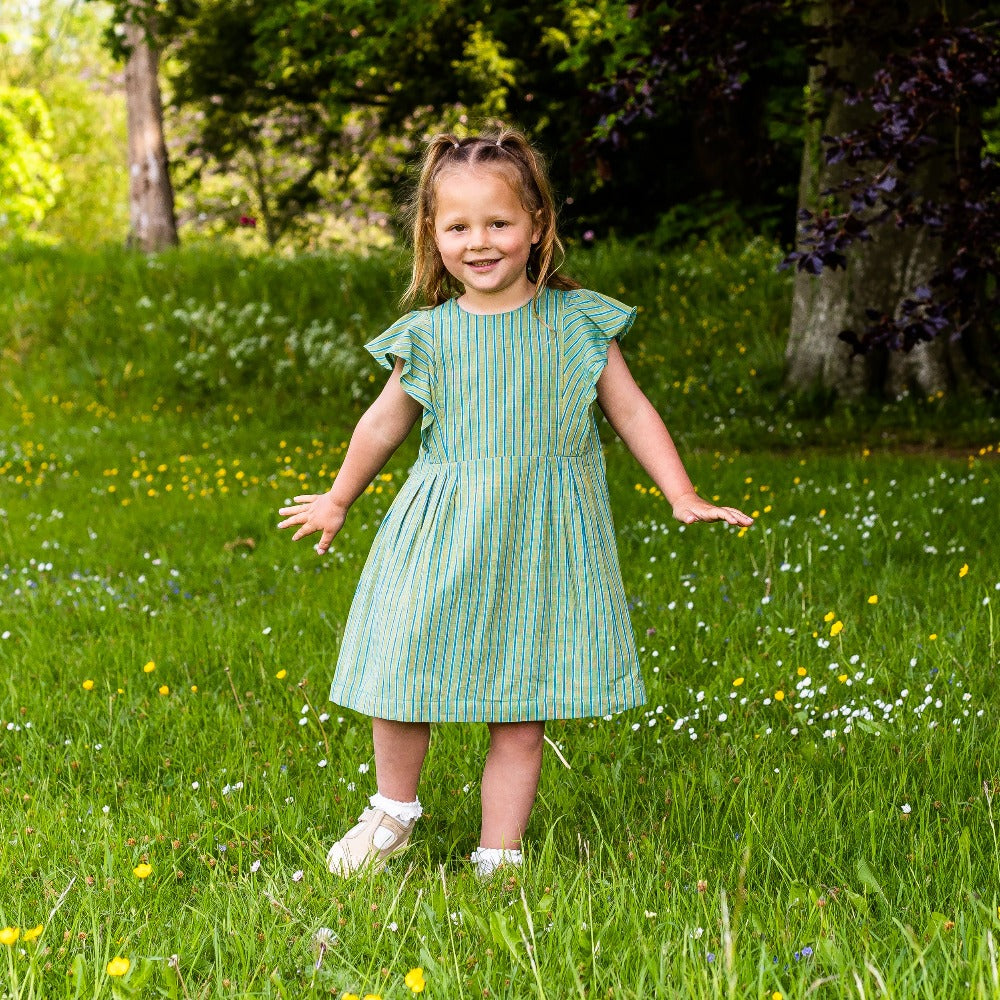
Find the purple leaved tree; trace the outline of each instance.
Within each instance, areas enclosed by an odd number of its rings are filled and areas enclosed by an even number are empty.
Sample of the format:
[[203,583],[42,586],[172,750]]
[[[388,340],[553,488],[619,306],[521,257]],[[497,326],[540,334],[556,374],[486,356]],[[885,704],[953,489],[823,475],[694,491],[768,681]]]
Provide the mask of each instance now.
[[[639,0],[630,7],[637,27],[627,44],[645,47],[601,93],[606,114],[598,133],[603,142],[622,144],[632,123],[696,94],[703,108],[739,107],[782,50],[803,53],[806,65],[803,153],[798,202],[798,239],[784,266],[796,268],[792,317],[786,353],[788,383],[796,389],[822,387],[844,396],[929,394],[958,388],[1000,391],[1000,265],[1000,170],[990,151],[996,144],[996,110],[1000,97],[1000,3],[963,0],[749,0],[741,5],[725,0]],[[726,124],[726,114],[708,114],[703,119]],[[750,154],[745,170],[760,170]]]
[[996,275],[1000,228],[997,165],[985,150],[982,116],[1000,97],[1000,60],[995,23],[945,21],[937,3],[907,3],[903,20],[893,7],[871,8],[862,21],[872,45],[859,45],[859,22],[837,21],[845,12],[857,16],[859,4],[830,0],[813,6],[822,39],[807,91],[822,111],[809,117],[799,195],[800,243],[785,262],[796,267],[791,327],[786,353],[789,383],[799,389],[819,384],[845,396],[929,394],[961,388],[1000,389]]

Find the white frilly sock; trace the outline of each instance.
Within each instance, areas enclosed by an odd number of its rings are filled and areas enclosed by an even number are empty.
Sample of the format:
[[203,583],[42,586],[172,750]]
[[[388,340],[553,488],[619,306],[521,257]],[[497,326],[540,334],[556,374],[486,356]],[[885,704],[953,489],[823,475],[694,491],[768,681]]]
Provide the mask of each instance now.
[[504,865],[518,867],[522,865],[523,857],[521,850],[500,848],[486,848],[479,846],[471,855],[470,859],[475,866],[477,875],[481,877],[488,877]]
[[422,816],[422,808],[418,798],[411,802],[403,802],[391,799],[376,792],[369,800],[371,808],[383,811],[402,823],[411,823]]

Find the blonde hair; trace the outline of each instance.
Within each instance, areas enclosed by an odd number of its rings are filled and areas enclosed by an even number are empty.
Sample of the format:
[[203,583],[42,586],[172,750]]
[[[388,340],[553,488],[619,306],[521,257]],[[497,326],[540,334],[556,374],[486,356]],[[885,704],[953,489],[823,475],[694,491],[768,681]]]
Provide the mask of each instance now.
[[446,270],[433,237],[433,225],[437,183],[442,173],[453,168],[487,167],[500,173],[518,197],[525,210],[540,221],[540,239],[532,247],[527,266],[528,277],[536,286],[535,303],[545,287],[566,290],[580,288],[579,282],[558,273],[565,257],[564,247],[556,231],[556,210],[544,160],[519,130],[499,125],[461,139],[449,133],[438,134],[428,141],[414,195],[408,207],[413,245],[413,260],[411,281],[400,302],[404,308],[411,308],[421,298],[433,307],[464,291],[461,284]]

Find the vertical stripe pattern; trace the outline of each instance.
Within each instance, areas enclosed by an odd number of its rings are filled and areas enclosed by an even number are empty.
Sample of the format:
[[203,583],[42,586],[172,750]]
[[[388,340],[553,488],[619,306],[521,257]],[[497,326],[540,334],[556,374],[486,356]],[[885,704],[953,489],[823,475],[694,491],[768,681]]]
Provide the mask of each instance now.
[[376,532],[346,622],[331,691],[332,701],[375,717],[405,721],[520,721],[607,715],[641,704],[645,697],[621,575],[608,494],[605,463],[592,407],[611,338],[622,339],[637,311],[595,292],[544,290],[536,317],[533,303],[512,312],[483,316],[465,313],[454,299],[436,308],[408,314],[365,346],[388,371],[398,356],[403,359],[402,387],[424,407],[418,458]]

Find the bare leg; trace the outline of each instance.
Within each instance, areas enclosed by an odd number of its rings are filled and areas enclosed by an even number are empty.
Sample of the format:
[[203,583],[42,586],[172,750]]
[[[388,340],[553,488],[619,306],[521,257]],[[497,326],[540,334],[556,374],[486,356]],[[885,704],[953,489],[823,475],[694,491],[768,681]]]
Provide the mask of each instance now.
[[[374,718],[372,722],[378,790],[383,797],[404,803],[413,803],[424,758],[428,747],[430,728],[428,723],[405,723]],[[387,858],[406,847],[416,816],[399,816],[365,810],[356,826],[330,848],[326,860],[330,872],[344,877],[372,865],[374,870],[381,870]],[[419,807],[414,807],[412,812],[419,814]],[[399,810],[404,814],[412,810]]]
[[484,769],[481,788],[482,810],[482,827],[480,847],[518,849],[535,800],[541,768],[544,732],[544,720],[519,723],[489,723],[491,742]]
[[429,743],[430,723],[411,723],[373,718],[372,725],[378,790],[381,795],[400,802],[413,802],[417,797],[417,788],[421,770]]

